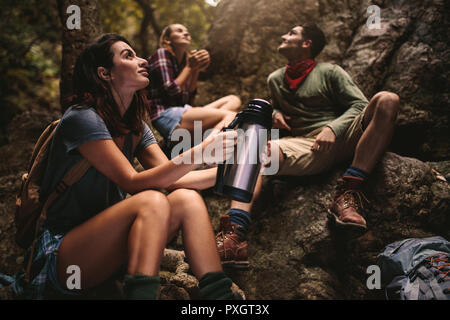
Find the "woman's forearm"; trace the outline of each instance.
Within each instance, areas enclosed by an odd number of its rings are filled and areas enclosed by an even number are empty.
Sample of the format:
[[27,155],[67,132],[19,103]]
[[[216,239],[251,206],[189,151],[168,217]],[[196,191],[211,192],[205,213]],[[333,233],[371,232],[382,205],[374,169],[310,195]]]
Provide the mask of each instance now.
[[189,92],[192,92],[196,90],[197,88],[197,83],[199,74],[199,70],[194,70],[192,74],[192,79],[190,83]]
[[[214,151],[214,156],[210,159],[214,162],[224,161],[230,157],[234,151],[237,135],[236,131],[230,131],[221,132],[217,131],[209,135],[204,141],[178,156],[169,161],[165,160],[155,167],[138,173],[133,168],[122,174],[122,181],[118,181],[122,189],[130,193],[134,193],[148,189],[168,189],[172,190],[178,188],[205,189],[211,187],[215,184],[216,168],[192,172],[209,159],[210,155],[204,160],[204,152],[208,146],[208,150],[211,146]],[[148,168],[152,161],[143,161],[147,168]],[[152,151],[148,148],[147,152],[154,152],[158,150],[161,152],[159,148]],[[146,158],[145,154],[140,157]],[[133,172],[129,171],[133,169]]]
[[181,88],[184,88],[186,85],[188,81],[188,80],[192,73],[195,73],[195,70],[191,68],[191,67],[187,65],[183,69],[175,80]]
[[197,169],[202,163],[202,161],[197,161],[195,154],[203,154],[203,150],[205,146],[203,142],[171,160],[156,167],[143,171],[135,173],[127,182],[123,189],[131,194],[148,189],[164,189],[168,188],[181,178],[193,170]]
[[202,190],[210,188],[214,186],[216,182],[217,168],[212,168],[208,169],[200,170],[190,172],[178,180],[167,188],[169,191],[181,188],[193,189],[198,190]]

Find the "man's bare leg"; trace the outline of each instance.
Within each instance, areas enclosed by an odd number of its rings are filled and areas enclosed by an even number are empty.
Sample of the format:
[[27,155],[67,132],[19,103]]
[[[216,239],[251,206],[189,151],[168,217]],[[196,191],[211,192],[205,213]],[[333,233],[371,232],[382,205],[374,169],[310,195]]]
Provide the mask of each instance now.
[[364,117],[364,127],[366,128],[359,141],[356,147],[352,166],[356,167],[367,173],[371,172],[386,150],[392,138],[396,119],[400,107],[399,102],[399,97],[393,93],[383,91],[378,93],[372,98],[367,107]]
[[399,99],[397,95],[389,92],[380,92],[372,98],[367,107],[364,115],[363,124],[366,129],[359,140],[355,150],[355,154],[352,164],[344,174],[344,184],[339,186],[332,205],[329,212],[329,217],[333,219],[338,225],[357,230],[357,235],[367,229],[366,220],[361,216],[365,199],[362,189],[362,185],[368,174],[371,172],[386,150],[391,140],[394,130],[395,122],[399,109]]

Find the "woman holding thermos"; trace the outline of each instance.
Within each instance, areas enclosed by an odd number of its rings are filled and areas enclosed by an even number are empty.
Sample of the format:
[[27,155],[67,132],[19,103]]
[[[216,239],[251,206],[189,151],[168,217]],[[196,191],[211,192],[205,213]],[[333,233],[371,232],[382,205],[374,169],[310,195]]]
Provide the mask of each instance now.
[[[44,288],[51,288],[61,294],[76,295],[101,283],[125,265],[124,291],[127,299],[155,299],[158,293],[159,281],[159,267],[166,244],[182,229],[186,255],[193,273],[199,279],[200,297],[204,299],[232,299],[231,281],[223,272],[206,206],[202,198],[195,189],[206,189],[215,184],[215,168],[193,171],[202,164],[191,161],[179,161],[177,165],[163,154],[144,119],[147,111],[142,89],[146,88],[149,83],[146,60],[139,58],[126,39],[116,34],[106,34],[89,45],[77,59],[74,74],[74,90],[76,95],[73,106],[65,112],[56,130],[40,192],[43,199],[50,194],[67,171],[83,158],[87,159],[91,166],[84,176],[61,195],[47,211],[47,218],[38,236],[31,266],[30,293],[34,298],[43,298]],[[214,132],[200,144],[178,156],[187,159],[193,159],[193,154],[209,146],[229,140],[221,155],[222,159],[229,157],[237,134],[233,131],[218,133]],[[70,273],[66,273],[70,266],[77,266],[81,272],[81,290],[69,290],[66,283]],[[137,173],[132,164],[136,156],[145,170]],[[160,189],[172,191],[167,195],[163,194]]]

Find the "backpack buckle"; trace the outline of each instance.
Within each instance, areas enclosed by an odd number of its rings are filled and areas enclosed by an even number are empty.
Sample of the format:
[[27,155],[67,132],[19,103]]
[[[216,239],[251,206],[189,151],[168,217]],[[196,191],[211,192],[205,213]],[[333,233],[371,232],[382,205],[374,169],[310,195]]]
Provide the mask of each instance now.
[[63,181],[61,181],[56,187],[55,189],[58,194],[62,194],[63,193],[68,189],[68,185]]

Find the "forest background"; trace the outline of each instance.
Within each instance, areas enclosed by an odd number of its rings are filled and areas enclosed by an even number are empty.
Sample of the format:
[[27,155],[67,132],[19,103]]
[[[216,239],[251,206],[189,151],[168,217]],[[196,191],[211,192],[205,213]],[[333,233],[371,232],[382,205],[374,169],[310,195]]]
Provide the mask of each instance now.
[[[192,47],[199,46],[212,22],[214,8],[218,1],[210,0],[138,0],[58,1],[46,0],[42,1],[30,0],[2,0],[0,15],[0,146],[10,142],[6,133],[6,127],[13,117],[27,110],[45,109],[50,111],[60,109],[60,80],[62,80],[61,87],[64,91],[64,71],[72,72],[70,65],[82,48],[79,43],[80,39],[87,38],[103,33],[118,33],[123,35],[131,42],[139,56],[147,57],[157,49],[157,40],[162,29],[169,23],[179,22],[187,25],[192,35]],[[69,32],[66,27],[67,19],[71,16],[65,11],[70,4],[75,4],[80,7],[82,14],[82,27],[75,37],[68,38],[65,34]],[[63,41],[71,41],[75,49],[65,51],[63,60]]]

